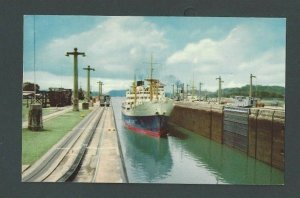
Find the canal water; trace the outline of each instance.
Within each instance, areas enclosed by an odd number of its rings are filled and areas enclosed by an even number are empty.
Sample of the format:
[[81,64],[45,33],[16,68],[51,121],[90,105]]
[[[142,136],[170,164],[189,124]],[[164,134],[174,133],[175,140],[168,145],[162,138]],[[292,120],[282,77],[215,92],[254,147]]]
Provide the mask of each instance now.
[[190,184],[284,184],[284,173],[277,169],[267,165],[227,146],[217,143],[199,135],[184,129],[172,126],[170,130],[172,134],[164,138],[155,138],[133,132],[124,128],[121,116],[121,105],[123,98],[112,98],[112,102],[114,110],[116,121],[127,173],[129,181],[129,183],[167,183]]

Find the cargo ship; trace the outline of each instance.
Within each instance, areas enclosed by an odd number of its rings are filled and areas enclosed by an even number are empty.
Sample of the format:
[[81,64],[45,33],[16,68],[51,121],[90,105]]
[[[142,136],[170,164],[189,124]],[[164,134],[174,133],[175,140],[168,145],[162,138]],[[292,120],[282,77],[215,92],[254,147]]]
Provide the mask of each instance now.
[[[125,127],[132,131],[152,136],[157,137],[165,136],[167,133],[166,126],[168,118],[174,106],[174,102],[170,99],[165,96],[165,91],[164,89],[165,85],[158,80],[152,78],[152,65],[151,63],[150,78],[148,79],[138,81],[134,80],[133,84],[130,89],[126,92],[126,98],[122,105],[122,116],[123,122]],[[147,85],[144,83],[147,82]]]

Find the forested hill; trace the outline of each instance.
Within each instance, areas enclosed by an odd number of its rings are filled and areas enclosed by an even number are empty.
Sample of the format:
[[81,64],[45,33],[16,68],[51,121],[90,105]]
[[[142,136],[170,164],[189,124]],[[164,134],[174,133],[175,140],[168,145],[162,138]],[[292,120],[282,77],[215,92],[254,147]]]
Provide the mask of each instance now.
[[[254,97],[265,98],[284,98],[285,94],[285,88],[280,86],[269,86],[255,85],[257,86],[252,86],[252,94]],[[247,85],[240,88],[225,88],[222,90],[223,94],[221,94],[225,97],[236,96],[248,96],[249,94],[249,85]]]
[[126,90],[112,90],[107,94],[110,95],[112,97],[125,97]]
[[[264,98],[284,98],[285,94],[285,88],[280,86],[269,86],[255,85],[257,86],[252,86],[252,95],[253,97]],[[249,85],[248,85],[238,88],[226,88],[222,89],[222,95],[223,97],[244,96],[248,96],[249,94]],[[112,90],[107,94],[113,97],[125,97],[126,90]],[[217,91],[215,92],[206,92],[207,97],[217,97],[218,93]],[[96,93],[93,93],[93,96],[97,96],[98,92],[94,92]],[[170,95],[170,93],[166,93],[166,95]],[[204,92],[203,90],[202,94],[206,94]],[[195,93],[198,93],[197,89]]]
[[[125,97],[126,90],[112,90],[107,93],[102,93],[105,94],[110,95],[112,97]],[[92,94],[92,96],[98,96],[98,92],[93,91]]]

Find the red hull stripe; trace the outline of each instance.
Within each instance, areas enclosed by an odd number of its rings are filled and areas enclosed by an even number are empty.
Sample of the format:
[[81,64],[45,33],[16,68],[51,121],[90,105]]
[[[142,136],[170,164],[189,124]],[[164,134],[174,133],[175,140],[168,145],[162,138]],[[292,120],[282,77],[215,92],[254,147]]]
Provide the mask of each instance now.
[[128,127],[128,129],[138,133],[149,135],[155,137],[160,137],[160,132],[158,131],[152,131],[139,128],[129,125],[125,123],[124,124],[127,129]]

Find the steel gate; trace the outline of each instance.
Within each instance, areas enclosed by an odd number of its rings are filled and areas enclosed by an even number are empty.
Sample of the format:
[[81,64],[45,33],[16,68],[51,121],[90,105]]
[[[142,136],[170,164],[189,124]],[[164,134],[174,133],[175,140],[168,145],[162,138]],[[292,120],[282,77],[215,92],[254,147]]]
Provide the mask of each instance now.
[[223,139],[223,143],[227,145],[240,150],[244,152],[247,152],[248,146],[248,124],[249,110],[248,108],[236,107],[224,107],[224,116]]

